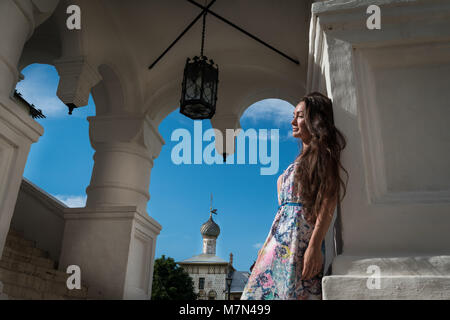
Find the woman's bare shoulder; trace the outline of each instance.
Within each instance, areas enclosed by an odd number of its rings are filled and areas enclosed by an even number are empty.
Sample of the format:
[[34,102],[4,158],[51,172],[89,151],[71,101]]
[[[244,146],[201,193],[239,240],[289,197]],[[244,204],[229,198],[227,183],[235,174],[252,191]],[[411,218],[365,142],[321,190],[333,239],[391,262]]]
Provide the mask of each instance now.
[[283,182],[279,179],[278,178],[276,185],[277,190],[279,193],[282,183]]

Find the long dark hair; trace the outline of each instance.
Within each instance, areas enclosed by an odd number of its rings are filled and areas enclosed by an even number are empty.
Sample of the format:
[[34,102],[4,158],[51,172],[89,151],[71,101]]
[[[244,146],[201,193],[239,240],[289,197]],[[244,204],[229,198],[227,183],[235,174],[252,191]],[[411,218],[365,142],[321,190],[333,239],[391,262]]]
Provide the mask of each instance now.
[[[346,192],[346,185],[348,181],[348,173],[342,165],[340,161],[340,157],[341,151],[346,147],[346,141],[342,133],[335,127],[331,100],[324,95],[318,92],[312,92],[301,99],[305,104],[305,123],[311,137],[308,147],[303,149],[295,161],[299,162],[294,175],[294,184],[303,205],[305,218],[311,223],[315,223],[320,209],[323,203],[325,197],[330,198],[336,197],[340,201],[339,197],[341,188],[343,189],[343,199]],[[341,167],[347,176],[347,181],[345,185],[338,172]]]

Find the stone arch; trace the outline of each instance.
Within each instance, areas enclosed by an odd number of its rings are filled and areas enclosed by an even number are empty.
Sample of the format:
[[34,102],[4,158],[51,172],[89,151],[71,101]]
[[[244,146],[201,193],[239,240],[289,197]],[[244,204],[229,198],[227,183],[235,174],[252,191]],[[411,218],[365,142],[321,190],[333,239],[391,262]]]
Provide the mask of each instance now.
[[156,127],[171,113],[176,109],[179,108],[179,102],[180,96],[174,94],[178,88],[181,95],[181,82],[173,80],[161,86],[155,93],[150,101],[147,105],[149,106],[145,112],[155,123]]
[[18,68],[20,72],[26,67],[34,63],[37,63],[53,65],[54,61],[62,55],[62,41],[58,29],[57,22],[53,16],[46,21],[38,26],[35,30],[31,38],[25,43],[20,60],[19,59]]
[[[277,81],[282,78],[278,72],[257,66],[225,65],[228,70],[227,73],[232,73],[239,74],[239,69],[243,73],[248,74],[254,72],[253,78],[268,78],[267,83],[263,86],[259,85],[249,88],[247,92],[241,92],[233,95],[229,94],[230,90],[227,86],[219,87],[218,102],[215,116],[220,116],[226,114],[235,116],[238,120],[248,107],[254,103],[265,99],[274,98],[285,100],[295,106],[305,93],[305,87],[303,82],[291,84],[284,78],[283,82]],[[154,120],[157,125],[169,114],[179,107],[179,102],[181,91],[181,79],[177,79],[168,81],[161,85],[159,89],[155,91],[152,97],[144,107],[150,118]],[[234,106],[231,111],[220,107],[221,102],[225,105]],[[221,80],[219,73],[219,86]],[[228,80],[228,85],[232,82]]]
[[[274,98],[284,100],[295,106],[305,93],[305,86],[301,77],[294,78],[281,74],[279,70],[272,70],[266,67],[256,65],[248,66],[237,64],[233,65],[225,65],[222,74],[225,84],[220,87],[221,79],[219,72],[219,90],[215,116],[210,120],[212,127],[221,131],[225,137],[227,128],[236,130],[241,129],[240,119],[245,110],[254,103],[265,99]],[[179,102],[181,91],[181,80],[174,77],[164,82],[153,94],[145,105],[146,113],[154,122],[156,126],[168,115],[179,107]],[[233,146],[228,146],[224,140],[224,144],[217,143],[216,148],[217,152],[221,154],[225,153],[229,155],[234,153]],[[244,86],[236,86],[235,81],[241,81],[241,78],[246,78],[243,80]],[[240,77],[235,75],[243,75]]]
[[102,64],[98,67],[98,71],[102,79],[97,85],[92,88],[92,94],[96,107],[96,115],[115,114],[121,113],[126,103],[123,87],[123,83],[120,78],[118,73],[112,64]]

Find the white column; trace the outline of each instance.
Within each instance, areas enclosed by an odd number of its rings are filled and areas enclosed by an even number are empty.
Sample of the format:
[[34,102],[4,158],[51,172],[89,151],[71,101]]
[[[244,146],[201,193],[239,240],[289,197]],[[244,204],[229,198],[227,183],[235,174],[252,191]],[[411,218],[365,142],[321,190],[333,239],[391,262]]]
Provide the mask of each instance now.
[[366,25],[368,4],[363,1],[330,1],[314,3],[312,9],[312,19],[308,86],[310,90],[326,90],[333,102],[336,123],[347,138],[347,146],[342,155],[343,166],[349,171],[349,182],[346,196],[341,204],[342,252],[332,261],[332,275],[323,278],[323,299],[450,299],[450,259],[448,227],[450,223],[450,183],[448,165],[450,159],[448,121],[450,114],[448,106],[450,95],[446,85],[450,82],[450,21],[446,18],[450,12],[449,1],[414,1],[406,3],[400,0],[384,1],[376,0],[370,3],[381,8],[381,30],[370,30]]
[[151,121],[141,115],[123,115],[121,116],[98,116],[89,118],[91,143],[96,151],[94,158],[95,162],[90,185],[87,189],[88,198],[86,208],[80,209],[68,209],[65,215],[66,220],[60,265],[63,270],[73,264],[80,266],[83,280],[89,287],[88,297],[98,299],[149,299],[151,295],[154,256],[157,236],[162,227],[146,213],[146,204],[150,197],[148,191],[153,159],[157,157],[164,142]]
[[24,44],[34,31],[34,25],[33,6],[31,1],[19,1],[5,0],[0,2],[0,256],[3,249],[16,201],[24,169],[31,143],[36,142],[43,133],[43,128],[29,116],[28,112],[24,106],[18,104],[12,97],[13,90],[18,80],[18,73],[17,65],[23,49]]
[[90,184],[87,190],[87,207],[93,207],[123,205],[135,205],[140,212],[145,212],[147,203],[150,198],[148,191],[150,179],[150,173],[153,166],[153,159],[158,156],[164,141],[151,121],[140,115],[134,116],[124,115],[122,116],[105,116],[89,117],[91,144],[96,151],[94,157],[95,162]]

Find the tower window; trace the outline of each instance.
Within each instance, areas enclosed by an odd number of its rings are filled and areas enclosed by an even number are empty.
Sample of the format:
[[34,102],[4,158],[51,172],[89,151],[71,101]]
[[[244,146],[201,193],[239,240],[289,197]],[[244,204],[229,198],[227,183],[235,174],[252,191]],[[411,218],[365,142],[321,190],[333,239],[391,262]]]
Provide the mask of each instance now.
[[205,278],[199,278],[199,289],[204,289]]

